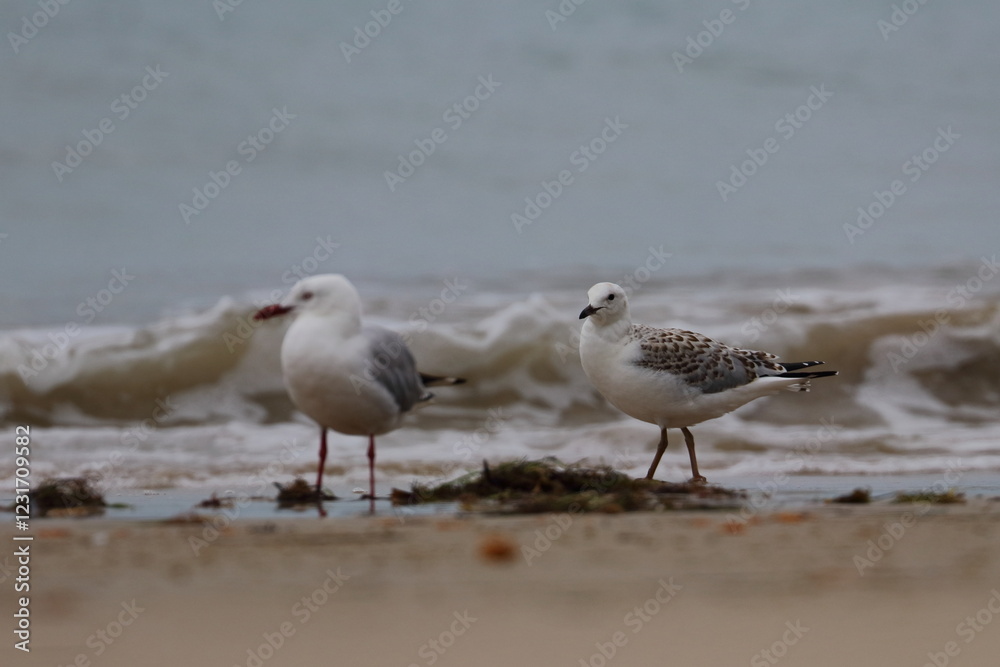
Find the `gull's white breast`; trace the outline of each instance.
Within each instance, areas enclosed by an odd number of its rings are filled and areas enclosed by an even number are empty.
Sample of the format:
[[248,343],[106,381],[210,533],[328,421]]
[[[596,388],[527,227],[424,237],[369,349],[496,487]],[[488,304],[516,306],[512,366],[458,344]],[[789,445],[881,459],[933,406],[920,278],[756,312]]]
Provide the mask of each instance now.
[[372,378],[373,367],[365,361],[370,359],[368,341],[360,333],[341,339],[324,330],[320,318],[300,317],[289,329],[282,344],[281,357],[284,381],[290,395],[297,408],[323,426],[348,435],[379,435],[395,429],[401,420],[401,413],[394,399],[382,385]]
[[759,397],[775,393],[796,381],[784,378],[758,378],[745,385],[713,393],[705,393],[699,388],[689,384],[676,374],[635,364],[642,356],[640,341],[626,336],[616,338],[601,335],[591,323],[586,322],[581,337],[581,360],[585,373],[601,394],[618,409],[634,418],[666,428],[677,428],[690,426],[724,415]]

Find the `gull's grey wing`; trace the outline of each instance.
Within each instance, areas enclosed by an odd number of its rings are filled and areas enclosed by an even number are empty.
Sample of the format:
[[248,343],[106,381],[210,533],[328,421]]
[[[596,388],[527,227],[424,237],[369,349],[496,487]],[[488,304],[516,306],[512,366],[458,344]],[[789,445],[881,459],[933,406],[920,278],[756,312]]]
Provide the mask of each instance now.
[[697,333],[678,329],[659,329],[643,325],[633,325],[629,335],[639,341],[641,353],[634,363],[638,366],[679,376],[689,385],[707,394],[720,392],[747,384],[761,376],[781,374],[786,370],[775,361],[776,356],[768,353],[730,347]]
[[432,395],[427,391],[422,382],[413,357],[401,336],[390,330],[375,326],[364,326],[363,334],[369,343],[369,350],[373,380],[387,390],[403,412],[410,410],[416,403],[430,399]]

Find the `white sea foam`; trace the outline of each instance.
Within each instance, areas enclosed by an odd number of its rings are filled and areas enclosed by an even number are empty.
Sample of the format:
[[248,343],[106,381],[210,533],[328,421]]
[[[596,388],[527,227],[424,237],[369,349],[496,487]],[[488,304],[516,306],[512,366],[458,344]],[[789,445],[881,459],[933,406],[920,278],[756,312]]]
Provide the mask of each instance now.
[[[937,312],[948,287],[906,286],[898,281],[858,293],[849,287],[805,285],[794,289],[802,299],[758,331],[755,346],[786,356],[818,358],[842,373],[789,403],[781,396],[763,399],[697,429],[700,459],[708,477],[778,472],[852,473],[931,472],[957,456],[968,469],[1000,470],[1000,429],[995,418],[1000,402],[1000,295],[992,291],[947,314],[947,321],[929,335],[926,324]],[[305,473],[314,463],[316,427],[294,411],[283,389],[277,356],[282,334],[281,326],[256,327],[227,350],[226,335],[237,331],[256,305],[228,296],[204,311],[165,318],[146,326],[86,331],[35,377],[23,378],[47,332],[21,330],[0,336],[4,352],[0,380],[6,424],[32,422],[40,456],[36,472],[66,474],[96,471],[117,452],[123,454],[113,470],[116,485],[237,484],[277,461],[286,440],[296,440],[295,455],[281,473]],[[443,314],[436,322],[415,324],[403,315],[412,309],[412,295],[373,298],[372,318],[405,333],[423,370],[465,376],[469,383],[438,395],[433,403],[410,416],[401,431],[382,437],[379,456],[388,480],[425,479],[477,468],[483,459],[554,455],[566,461],[586,460],[642,472],[658,433],[623,417],[597,394],[583,375],[578,356],[578,312],[586,296],[583,288],[525,295],[497,292],[469,294],[462,310]],[[751,287],[742,292],[711,282],[702,290],[658,283],[633,294],[634,311],[647,323],[688,326],[722,340],[746,344],[746,323],[773,306],[774,290]],[[330,465],[341,465],[344,484],[363,480],[364,449],[359,439],[331,434]],[[678,441],[663,460],[664,476],[683,477],[685,459]],[[0,478],[13,473],[0,466]]]

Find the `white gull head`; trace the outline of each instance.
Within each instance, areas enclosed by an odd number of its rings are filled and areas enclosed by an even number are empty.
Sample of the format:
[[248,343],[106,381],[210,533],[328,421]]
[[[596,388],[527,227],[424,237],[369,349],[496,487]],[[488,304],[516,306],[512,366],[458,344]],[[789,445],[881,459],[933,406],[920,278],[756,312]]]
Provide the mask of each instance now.
[[341,274],[324,274],[305,278],[296,283],[280,303],[263,308],[255,315],[255,319],[268,319],[287,314],[321,317],[329,321],[326,326],[345,334],[359,332],[361,325],[361,302],[357,291],[351,282]]
[[308,277],[301,280],[293,286],[286,298],[282,300],[281,305],[300,312],[307,312],[319,315],[330,315],[341,312],[356,313],[360,320],[361,302],[358,293],[353,284],[340,274],[324,274]]
[[630,322],[629,309],[626,294],[623,288],[616,284],[607,282],[603,282],[594,285],[588,292],[588,305],[580,314],[580,319],[588,318],[595,326],[605,326],[621,321]]

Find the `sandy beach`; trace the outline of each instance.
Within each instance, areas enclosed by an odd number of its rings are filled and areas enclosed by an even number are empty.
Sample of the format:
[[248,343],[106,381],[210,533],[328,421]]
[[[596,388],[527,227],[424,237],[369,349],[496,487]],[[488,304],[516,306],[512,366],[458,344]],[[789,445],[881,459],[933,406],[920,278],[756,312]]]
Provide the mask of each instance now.
[[[738,523],[726,512],[671,512],[606,515],[562,515],[244,520],[216,532],[201,525],[111,520],[33,520],[30,548],[30,654],[15,650],[8,630],[4,664],[17,665],[481,665],[867,665],[989,665],[1000,652],[1000,552],[1000,502],[977,498],[964,505],[922,506],[879,503],[862,506],[815,505],[801,510],[765,512]],[[9,626],[17,602],[5,592],[3,612]],[[6,588],[16,574],[15,558],[3,562]]]

